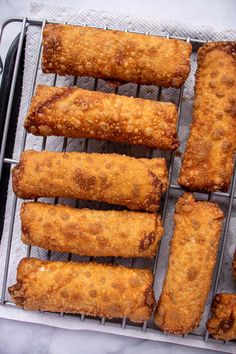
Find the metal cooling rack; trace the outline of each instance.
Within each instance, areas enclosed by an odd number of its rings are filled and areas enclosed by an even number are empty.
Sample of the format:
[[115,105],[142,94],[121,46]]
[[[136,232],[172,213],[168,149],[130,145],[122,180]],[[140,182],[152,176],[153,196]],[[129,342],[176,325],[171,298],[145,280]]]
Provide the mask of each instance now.
[[[0,155],[0,177],[1,177],[3,166],[8,165],[13,166],[19,162],[5,155],[7,138],[9,133],[9,125],[11,117],[12,106],[20,64],[20,60],[23,54],[24,40],[29,26],[37,26],[41,28],[40,40],[38,44],[37,57],[27,108],[29,108],[35,89],[42,48],[42,35],[43,29],[46,23],[60,23],[53,21],[49,21],[43,19],[20,18],[16,17],[5,20],[1,28],[0,39],[1,44],[2,35],[6,26],[11,23],[21,23],[21,31],[20,31],[16,57],[7,106]],[[105,332],[108,326],[119,326],[122,330],[129,329],[139,330],[139,334],[134,336],[144,338],[149,338],[149,333],[158,333],[157,340],[175,343],[174,336],[162,332],[157,328],[149,324],[150,321],[139,324],[132,323],[125,318],[111,320],[104,317],[100,318],[92,318],[83,314],[79,315],[72,315],[61,313],[54,313],[51,315],[77,318],[79,321],[87,321],[96,323],[100,327],[100,331]],[[213,291],[212,298],[216,294],[218,285],[230,222],[234,199],[236,199],[235,189],[236,181],[236,162],[230,189],[228,193],[219,192],[207,193],[201,192],[207,196],[207,200],[211,200],[214,196],[223,198],[228,203],[228,207],[225,219],[221,244],[212,286]],[[217,342],[217,350],[224,352],[236,352],[236,341],[229,342],[218,341],[210,337],[206,330],[204,335],[193,333],[184,336],[184,341],[180,344],[201,347],[201,341],[205,342],[204,347],[210,349],[216,349],[215,345]],[[13,302],[7,300],[6,297],[9,264],[16,211],[17,199],[14,195],[12,205],[12,212],[10,218],[9,234],[5,261],[2,292],[0,296],[0,306],[16,306]],[[162,216],[163,226],[165,226],[166,220],[166,213],[171,190],[176,190],[183,191],[180,186],[172,183],[172,175],[175,158],[175,152],[171,152],[169,158],[169,178],[167,190],[164,199],[162,211]],[[155,35],[172,39],[177,39],[192,43],[194,52],[206,41],[199,39],[187,37],[178,37],[171,34],[164,35],[159,33],[137,32],[131,31],[129,32]],[[178,91],[178,129],[181,117],[182,103],[184,85]],[[155,276],[158,263],[160,245],[158,251],[153,263],[152,269]],[[27,133],[24,129],[21,145],[20,152],[24,151],[26,142]],[[161,100],[162,87],[158,88],[157,100]],[[45,149],[47,138],[42,139],[41,151]],[[136,85],[136,97],[139,97],[141,85]],[[62,151],[66,151],[67,147],[67,138],[64,139]],[[89,140],[85,138],[84,151],[87,152]],[[97,90],[99,79],[94,79],[94,85],[93,89]],[[31,247],[28,245],[26,257],[31,257]],[[3,64],[0,57],[0,75],[3,70]],[[102,28],[106,30],[113,30],[107,27],[91,26],[90,27]],[[53,85],[56,86],[57,82],[57,73],[54,77]],[[153,150],[149,148],[149,158],[153,157]],[[132,259],[131,267],[135,266],[135,259]],[[46,257],[50,259],[51,253],[49,250]],[[77,85],[77,77],[74,77],[74,85]],[[117,86],[113,92],[118,93],[119,89]],[[71,260],[71,254],[68,254],[67,260]],[[58,203],[58,198],[55,198],[54,204]],[[79,201],[77,201],[75,206],[79,207]],[[112,258],[110,263],[114,263],[114,258]],[[230,351],[225,347],[230,346]],[[122,30],[128,31],[127,28]]]

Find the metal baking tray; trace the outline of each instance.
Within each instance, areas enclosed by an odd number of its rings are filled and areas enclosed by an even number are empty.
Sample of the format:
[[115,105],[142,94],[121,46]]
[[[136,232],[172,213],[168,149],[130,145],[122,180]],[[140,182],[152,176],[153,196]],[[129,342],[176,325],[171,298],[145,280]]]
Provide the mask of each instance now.
[[[1,192],[0,215],[0,238],[2,233],[7,195],[7,191],[11,168],[18,162],[12,158],[15,135],[20,103],[24,65],[24,56],[27,30],[31,26],[36,26],[40,28],[41,32],[41,36],[38,44],[37,60],[32,81],[31,91],[28,100],[28,107],[34,92],[37,80],[37,73],[40,61],[42,49],[42,31],[46,23],[60,23],[40,19],[16,18],[7,19],[2,25],[0,35],[0,42],[5,28],[11,23],[21,23],[21,31],[11,44],[3,67],[2,61],[0,59],[0,71],[2,78],[0,93],[0,141],[1,145],[0,158],[0,188]],[[125,318],[121,319],[94,318],[84,315],[73,315],[61,313],[55,313],[54,316],[69,317],[84,322],[88,321],[93,323],[98,331],[112,333],[115,327],[115,333],[124,334],[126,330],[130,336],[159,341],[182,344],[187,346],[200,347],[217,350],[224,352],[236,353],[236,341],[227,342],[216,340],[210,337],[206,330],[200,334],[195,331],[190,334],[182,336],[177,336],[164,333],[157,328],[152,320],[141,324],[133,323]],[[224,253],[226,248],[226,240],[228,235],[230,220],[233,214],[233,207],[236,196],[234,193],[236,177],[236,165],[234,165],[234,173],[229,191],[226,193],[220,192],[208,193],[200,193],[206,200],[210,200],[215,197],[220,197],[227,204],[223,234],[212,286],[211,300],[217,291]],[[7,284],[9,269],[9,264],[15,219],[20,216],[16,214],[17,197],[14,197],[10,219],[9,233],[6,258],[5,259],[2,293],[0,295],[0,306],[8,307],[16,305],[6,298],[7,290]],[[161,209],[163,224],[165,227],[168,204],[172,191],[183,191],[177,184],[172,183],[173,168],[176,156],[175,152],[170,152],[168,157],[169,175],[169,181],[166,193],[163,199]],[[180,39],[192,43],[194,53],[206,41],[187,37],[176,37],[167,33],[166,38]],[[180,89],[176,89],[178,93],[178,97],[177,101],[179,122],[181,118],[184,85]],[[155,274],[160,261],[159,250],[154,260],[148,264]],[[25,130],[23,131],[22,142],[20,150],[24,152],[27,134]],[[161,101],[162,87],[158,87],[156,99]],[[93,89],[98,91],[100,79],[95,79]],[[142,85],[136,85],[136,97],[138,97],[142,88]],[[64,138],[62,151],[66,151],[68,139]],[[45,149],[47,138],[42,138],[42,150]],[[136,266],[136,259],[131,259],[129,265],[131,267]],[[85,138],[84,151],[88,150],[89,141]],[[32,252],[31,247],[28,247],[26,256],[31,256]],[[153,152],[150,148],[147,157],[152,158]],[[54,75],[54,85],[57,85],[57,75]],[[114,258],[107,260],[111,263],[117,262]],[[119,94],[119,87],[115,87],[114,92]],[[50,259],[51,253],[49,250],[46,258]],[[74,79],[74,85],[77,85],[77,76]],[[163,37],[163,34],[153,33],[151,35],[158,35]],[[67,259],[71,260],[71,254],[67,254]],[[208,311],[208,318],[210,315],[210,311]],[[150,33],[144,32],[147,36]],[[59,201],[55,199],[55,204]],[[104,29],[111,30],[106,27]]]

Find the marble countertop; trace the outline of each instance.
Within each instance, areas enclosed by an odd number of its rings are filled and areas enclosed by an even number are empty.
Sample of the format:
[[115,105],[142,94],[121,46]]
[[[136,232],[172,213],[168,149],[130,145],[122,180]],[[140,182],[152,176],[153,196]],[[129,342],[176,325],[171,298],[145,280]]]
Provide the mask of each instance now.
[[[110,353],[119,354],[144,353],[169,354],[173,353],[204,354],[210,353],[210,351],[174,345],[107,334],[88,331],[70,331],[46,326],[29,324],[15,321],[0,319],[0,354],[39,354],[43,353],[54,354],[75,354],[79,353],[84,354],[106,354]],[[173,20],[177,20],[186,23],[208,25],[215,27],[221,27],[236,28],[235,14],[236,12],[236,0],[210,0],[206,1],[184,0],[129,0],[82,0],[78,1],[74,0],[67,0],[65,4],[62,0],[58,0],[55,4],[84,8],[104,9],[116,12],[131,13],[138,15],[163,18]],[[0,23],[6,18],[14,16],[27,16],[29,13],[29,8],[30,0],[1,0]],[[13,27],[11,35],[4,39],[4,48],[1,54],[3,59],[15,30]],[[45,0],[42,2],[49,3]]]

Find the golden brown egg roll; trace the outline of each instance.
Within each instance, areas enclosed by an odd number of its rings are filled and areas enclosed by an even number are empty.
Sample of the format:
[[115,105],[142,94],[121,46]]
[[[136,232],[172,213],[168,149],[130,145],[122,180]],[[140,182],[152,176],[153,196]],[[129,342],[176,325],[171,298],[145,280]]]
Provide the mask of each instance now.
[[118,317],[127,317],[136,322],[144,322],[150,318],[154,304],[154,293],[152,288],[153,280],[152,272],[148,269],[138,269],[94,263],[85,263],[44,261],[33,258],[23,258],[19,264],[17,271],[17,283],[9,288],[9,292],[13,301],[19,306],[29,310],[38,310],[56,312],[79,313],[94,316],[104,316],[109,318]]
[[[30,150],[21,154],[20,163],[13,168],[13,189],[16,195],[21,198],[60,197],[100,201],[125,206],[130,209],[137,210],[156,211],[159,206],[162,190],[162,183],[157,174],[152,161],[149,169],[147,166],[149,159],[144,163],[141,159],[115,154],[82,153],[74,152],[65,153],[44,151],[40,152]],[[163,175],[163,170],[159,172]]]
[[177,137],[177,111],[176,107],[173,103],[159,102],[138,98],[116,95],[116,94],[85,90],[75,87],[53,87],[40,85],[37,88],[24,124],[27,131],[36,135],[47,136],[53,135],[74,138],[92,138],[100,140],[107,140],[145,146],[167,150],[173,150],[177,149],[179,145]]
[[222,224],[223,214],[218,205],[210,202],[196,201],[192,195],[186,193],[178,200],[174,217],[175,227],[174,234],[171,243],[168,268],[164,284],[155,315],[155,323],[164,331],[177,334],[185,334],[195,329],[199,324],[211,285],[213,272],[216,260],[220,237]]
[[207,325],[207,329],[212,336],[216,339],[223,340],[231,340],[236,339],[236,294],[222,293],[216,295],[213,302],[212,307],[212,317],[208,320]]
[[164,38],[148,35],[137,34],[113,30],[107,30],[85,27],[66,25],[47,24],[44,29],[43,34],[43,47],[42,70],[46,73],[56,73],[60,75],[89,76],[100,78],[113,79],[125,82],[133,82],[141,84],[152,84],[167,87],[180,87],[188,77],[190,69],[190,64],[191,44],[178,40]]
[[160,241],[163,233],[160,216],[152,213],[126,211],[104,210],[77,209],[64,205],[53,205],[44,203],[32,202],[22,203],[21,210],[22,234],[22,241],[26,244],[43,248],[59,252],[67,252],[77,254],[83,256],[93,256],[98,257],[103,256],[126,257],[152,257],[156,254],[158,242]]
[[236,42],[217,42],[204,44],[198,51],[198,67],[196,75],[195,94],[193,116],[193,120],[180,174],[179,184],[185,188],[191,190],[201,190],[211,192],[220,190],[227,191],[229,187],[233,170],[234,155],[236,150],[236,60],[235,56],[236,48]]

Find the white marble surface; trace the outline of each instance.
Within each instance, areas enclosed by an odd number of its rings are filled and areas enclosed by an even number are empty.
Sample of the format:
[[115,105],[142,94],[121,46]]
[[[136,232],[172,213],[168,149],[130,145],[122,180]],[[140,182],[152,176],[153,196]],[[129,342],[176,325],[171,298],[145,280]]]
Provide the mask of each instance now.
[[[96,353],[101,354],[115,353],[119,354],[144,353],[159,353],[168,354],[175,353],[206,354],[211,352],[205,350],[201,350],[174,345],[105,334],[86,331],[69,331],[45,326],[28,324],[20,322],[0,319],[0,354],[35,354],[47,353],[52,354],[75,354],[79,353],[84,354]],[[206,1],[202,0],[198,1],[192,0],[129,0],[82,0],[78,1],[74,0],[68,0],[66,1],[58,0],[56,4],[85,8],[90,8],[112,10],[116,12],[133,13],[138,15],[162,17],[168,19],[181,21],[186,23],[210,25],[216,27],[221,27],[236,28],[235,14],[236,12],[236,0],[210,0]],[[0,16],[0,23],[7,17],[18,16],[27,16],[29,12],[29,0],[0,0],[1,7]],[[10,42],[14,34],[15,28],[12,28],[4,40],[4,47],[1,54],[4,57]]]

